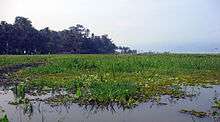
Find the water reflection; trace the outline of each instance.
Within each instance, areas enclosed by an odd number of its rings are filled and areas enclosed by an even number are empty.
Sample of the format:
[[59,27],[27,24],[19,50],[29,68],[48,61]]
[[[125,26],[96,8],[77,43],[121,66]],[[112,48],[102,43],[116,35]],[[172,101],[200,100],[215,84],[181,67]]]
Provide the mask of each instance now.
[[30,93],[25,96],[32,100],[24,104],[14,105],[7,104],[8,102],[17,99],[16,91],[12,90],[14,86],[0,86],[0,104],[5,110],[11,122],[25,122],[29,121],[34,122],[70,122],[75,121],[92,122],[96,122],[101,121],[110,122],[114,121],[118,122],[127,121],[125,122],[142,121],[150,121],[177,122],[175,121],[182,122],[188,121],[197,122],[220,122],[219,118],[213,118],[209,117],[203,118],[198,118],[193,116],[187,115],[182,114],[177,112],[184,108],[199,110],[204,111],[209,111],[212,105],[213,99],[219,99],[220,93],[220,86],[216,86],[212,88],[190,87],[184,87],[185,91],[192,93],[197,95],[192,97],[188,97],[185,99],[178,99],[165,95],[161,98],[160,103],[154,101],[154,100],[144,103],[139,104],[139,105],[129,109],[117,104],[113,103],[106,105],[91,104],[87,105],[82,105],[75,103],[65,103],[55,106],[47,103],[42,99],[46,99],[50,97],[54,97],[56,93],[49,93],[44,95],[38,96],[32,96]]

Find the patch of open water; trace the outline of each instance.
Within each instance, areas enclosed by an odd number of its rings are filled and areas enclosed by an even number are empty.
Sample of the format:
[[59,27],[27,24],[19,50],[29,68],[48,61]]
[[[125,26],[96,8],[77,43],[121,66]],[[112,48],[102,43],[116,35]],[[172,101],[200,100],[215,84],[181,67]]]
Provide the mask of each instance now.
[[[178,112],[182,109],[187,109],[194,110],[203,111],[208,112],[213,104],[213,99],[220,96],[220,86],[215,86],[212,88],[202,88],[190,87],[186,88],[188,91],[197,93],[197,97],[176,100],[172,99],[168,96],[162,96],[161,102],[169,104],[165,105],[158,105],[153,102],[148,102],[140,104],[134,108],[130,109],[124,109],[116,107],[118,106],[113,106],[112,109],[99,108],[92,106],[80,106],[77,104],[66,105],[52,106],[42,101],[31,101],[32,107],[31,105],[31,110],[25,112],[24,106],[20,105],[13,105],[9,104],[8,105],[9,101],[14,101],[15,97],[14,93],[10,90],[2,86],[0,89],[0,105],[6,112],[10,122],[74,122],[134,122],[220,122],[220,120],[215,120],[210,117],[200,118]],[[52,96],[54,94],[48,94],[40,97],[44,97],[44,98]],[[28,98],[35,98],[29,95]]]

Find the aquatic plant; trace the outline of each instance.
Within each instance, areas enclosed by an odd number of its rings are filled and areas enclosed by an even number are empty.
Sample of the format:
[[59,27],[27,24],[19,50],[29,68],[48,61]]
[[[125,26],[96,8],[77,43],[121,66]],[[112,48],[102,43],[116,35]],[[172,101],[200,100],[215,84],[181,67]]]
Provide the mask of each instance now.
[[167,55],[159,54],[154,55],[80,55],[60,55],[28,56],[1,56],[0,61],[0,66],[3,67],[16,64],[38,62],[44,62],[45,65],[23,69],[20,70],[10,75],[10,77],[23,82],[18,85],[17,90],[18,97],[24,98],[26,92],[37,90],[37,93],[51,91],[58,91],[62,89],[66,90],[69,94],[75,94],[68,100],[77,101],[80,103],[84,103],[91,102],[101,104],[105,104],[112,102],[123,104],[129,106],[135,105],[138,103],[158,98],[163,95],[169,95],[173,98],[180,99],[194,96],[193,94],[189,94],[184,91],[183,86],[194,86],[199,85],[203,86],[220,84],[220,55],[205,55],[171,54]]
[[208,113],[202,111],[198,111],[192,110],[183,109],[179,112],[182,113],[187,114],[197,117],[204,118],[202,117],[207,117],[208,115]]
[[0,118],[0,122],[9,122],[9,120],[6,114],[5,116],[4,114],[3,118]]
[[215,108],[220,109],[220,100],[215,100],[214,103],[215,104],[211,107]]
[[25,98],[25,83],[22,82],[20,83],[16,86],[17,88],[16,87],[16,91],[17,95],[16,93],[17,97],[24,99],[22,98]]

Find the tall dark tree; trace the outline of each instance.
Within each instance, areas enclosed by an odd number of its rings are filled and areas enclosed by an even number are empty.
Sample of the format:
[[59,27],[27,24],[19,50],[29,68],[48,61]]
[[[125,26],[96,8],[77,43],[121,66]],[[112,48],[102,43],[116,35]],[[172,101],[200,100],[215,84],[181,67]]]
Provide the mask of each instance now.
[[31,21],[28,20],[28,18],[20,17],[16,17],[14,25],[16,32],[16,39],[18,50],[17,54],[18,53],[22,54],[22,53],[26,54],[24,53],[30,54],[35,52],[35,44],[36,44],[38,40],[36,40],[37,32],[37,30],[32,27]]
[[47,26],[47,28],[40,30],[41,35],[44,37],[44,46],[46,49],[45,51],[48,53],[53,54],[60,53],[62,50],[63,46],[62,42],[61,33],[54,31],[50,30]]
[[93,53],[91,54],[98,53],[114,53],[117,47],[115,45],[108,36],[109,35],[96,36],[93,32],[90,36],[90,30],[86,28],[82,25],[78,24],[75,26],[73,26],[68,29],[61,31],[55,31],[51,30],[48,28],[43,29],[39,31],[32,26],[32,22],[27,18],[23,17],[16,17],[13,25],[8,23],[4,21],[1,22],[0,27],[0,54],[46,54],[69,53]]
[[6,23],[8,22],[2,21],[1,24],[0,30],[1,32],[0,37],[0,41],[1,49],[0,49],[2,54],[8,54],[12,53],[17,49],[14,49],[14,47],[15,43],[14,43],[16,38],[14,34],[15,34],[15,27],[14,29],[13,25]]

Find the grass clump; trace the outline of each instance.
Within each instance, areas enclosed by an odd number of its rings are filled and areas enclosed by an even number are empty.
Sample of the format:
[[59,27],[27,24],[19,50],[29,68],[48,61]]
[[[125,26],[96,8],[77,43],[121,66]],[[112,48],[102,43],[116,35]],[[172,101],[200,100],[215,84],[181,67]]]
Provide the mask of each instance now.
[[0,118],[0,122],[9,122],[9,120],[6,114],[5,116],[4,114],[3,118]]
[[85,93],[81,95],[81,99],[84,101],[95,102],[103,104],[108,104],[112,102],[114,102],[119,103],[123,105],[130,104],[128,101],[133,99],[134,100],[138,100],[139,94],[136,94],[139,92],[140,88],[136,85],[134,83],[126,82],[94,82],[87,88]]
[[220,109],[220,100],[215,100],[214,103],[215,104],[211,107],[215,108]]

